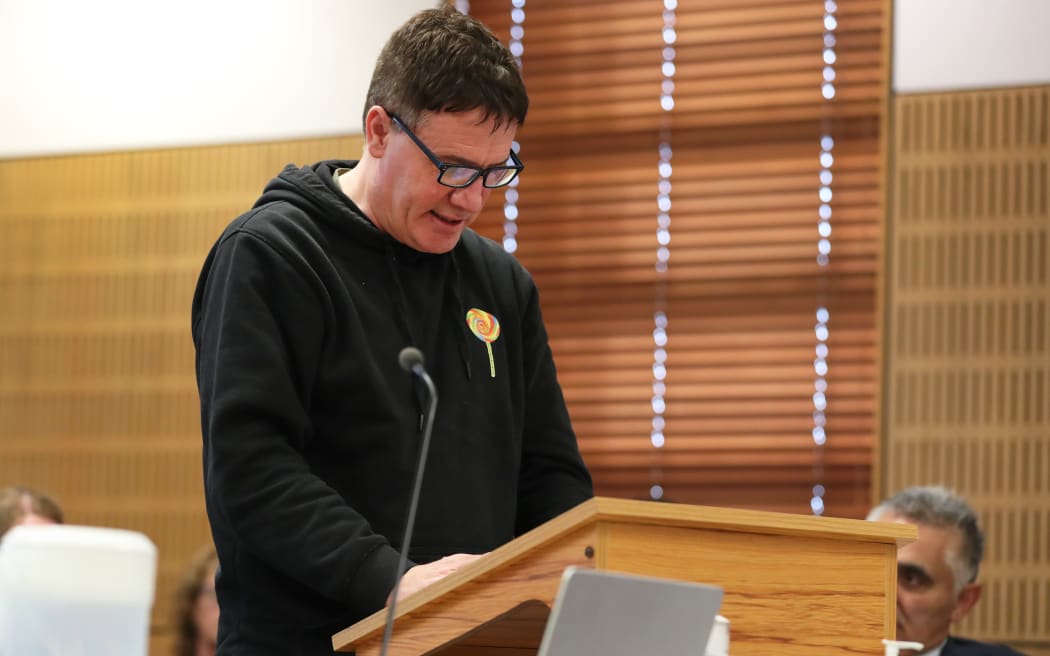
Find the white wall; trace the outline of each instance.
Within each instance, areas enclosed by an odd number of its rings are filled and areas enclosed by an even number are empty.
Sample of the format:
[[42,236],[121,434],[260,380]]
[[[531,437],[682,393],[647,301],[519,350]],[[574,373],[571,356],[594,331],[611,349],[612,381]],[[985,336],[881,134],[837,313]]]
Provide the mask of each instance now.
[[[433,0],[0,0],[0,158],[21,156],[290,138],[358,132],[365,92],[375,58],[390,32],[417,10],[437,4]],[[909,92],[1050,83],[1050,0],[895,0],[894,90]]]
[[895,91],[902,93],[955,90],[1050,83],[1050,0],[894,0],[894,61],[893,86]]
[[0,157],[248,141],[360,132],[361,114],[374,60],[390,33],[416,11],[437,4],[429,0],[0,0]]

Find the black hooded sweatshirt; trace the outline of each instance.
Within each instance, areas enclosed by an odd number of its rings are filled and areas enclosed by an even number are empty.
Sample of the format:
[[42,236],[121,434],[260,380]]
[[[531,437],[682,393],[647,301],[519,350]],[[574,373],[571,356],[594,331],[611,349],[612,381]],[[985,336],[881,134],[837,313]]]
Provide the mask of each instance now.
[[380,232],[339,188],[332,173],[355,162],[328,161],[302,168],[288,167],[268,185],[253,209],[229,225],[206,258],[193,299],[192,325],[202,417],[204,477],[207,511],[221,564],[216,588],[221,609],[218,655],[332,654],[331,635],[383,607],[393,582],[421,440],[425,397],[421,382],[398,366],[398,353],[409,344],[421,349],[440,398],[409,560],[424,563],[451,553],[484,553],[591,497],[591,479],[581,459],[556,374],[533,280],[523,267],[496,244],[467,229],[452,252],[436,255],[417,252]]

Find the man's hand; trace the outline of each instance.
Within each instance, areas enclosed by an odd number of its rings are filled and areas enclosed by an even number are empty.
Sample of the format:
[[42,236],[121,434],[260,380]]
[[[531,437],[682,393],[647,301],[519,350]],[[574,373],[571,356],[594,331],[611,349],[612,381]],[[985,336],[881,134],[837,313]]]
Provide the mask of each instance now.
[[[418,591],[482,557],[485,554],[453,554],[431,563],[415,566],[407,570],[401,580],[398,592],[398,602],[413,593]],[[387,603],[391,602],[388,597]]]

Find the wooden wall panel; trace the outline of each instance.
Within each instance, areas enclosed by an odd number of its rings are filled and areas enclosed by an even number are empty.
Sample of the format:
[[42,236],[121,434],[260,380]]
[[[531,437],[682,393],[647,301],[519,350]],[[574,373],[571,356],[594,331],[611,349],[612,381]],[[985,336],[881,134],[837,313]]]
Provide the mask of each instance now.
[[305,164],[327,157],[357,157],[361,147],[360,136],[323,139],[0,161],[0,478],[0,485],[20,484],[43,489],[58,498],[71,523],[124,528],[145,532],[159,548],[159,565],[151,653],[171,652],[171,601],[176,582],[195,550],[210,540],[203,504],[199,413],[189,315],[195,281],[206,253],[225,225],[252,204],[267,181],[287,163]]
[[985,597],[957,633],[1013,644],[1027,653],[1050,653],[1050,86],[899,97],[895,100],[894,162],[887,303],[884,490],[888,493],[911,484],[946,484],[965,495],[981,515],[988,540],[986,563],[980,576],[986,584]]

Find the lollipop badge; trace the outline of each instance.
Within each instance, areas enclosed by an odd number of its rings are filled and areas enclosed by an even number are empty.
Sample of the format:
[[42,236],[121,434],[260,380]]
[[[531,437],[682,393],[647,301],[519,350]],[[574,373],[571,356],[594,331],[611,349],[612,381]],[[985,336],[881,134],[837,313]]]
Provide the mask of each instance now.
[[500,328],[498,320],[492,315],[482,310],[475,308],[471,308],[466,314],[466,322],[472,333],[480,340],[486,344],[489,359],[490,369],[490,377],[495,378],[495,370],[493,354],[491,344],[500,336]]

